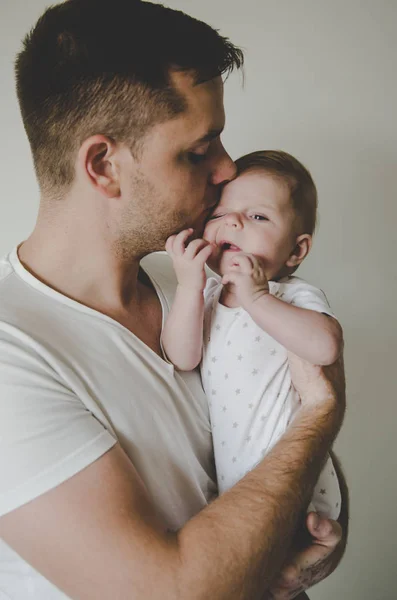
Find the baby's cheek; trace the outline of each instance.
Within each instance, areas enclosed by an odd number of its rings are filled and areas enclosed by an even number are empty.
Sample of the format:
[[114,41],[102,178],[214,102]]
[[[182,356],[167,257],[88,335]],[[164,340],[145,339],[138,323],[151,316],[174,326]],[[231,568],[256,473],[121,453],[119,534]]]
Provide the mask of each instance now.
[[204,239],[210,242],[214,242],[215,240],[215,228],[209,223],[206,224],[208,225],[205,225],[203,236],[203,240]]

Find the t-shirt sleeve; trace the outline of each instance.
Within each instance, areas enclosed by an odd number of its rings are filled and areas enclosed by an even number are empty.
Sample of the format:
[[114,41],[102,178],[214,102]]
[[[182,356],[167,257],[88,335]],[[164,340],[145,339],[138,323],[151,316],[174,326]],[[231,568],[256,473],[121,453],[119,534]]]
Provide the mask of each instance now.
[[97,459],[118,442],[93,415],[64,383],[62,378],[29,341],[25,343],[1,330],[0,337],[0,515],[7,513],[39,496],[65,481]]
[[322,290],[312,285],[301,279],[294,277],[276,287],[273,292],[275,296],[297,307],[319,312],[330,316],[336,318],[332,311],[326,296]]
[[210,302],[214,297],[215,294],[220,291],[221,284],[220,283],[220,279],[213,275],[215,274],[209,271],[207,273],[208,277],[204,291],[204,298],[206,304]]

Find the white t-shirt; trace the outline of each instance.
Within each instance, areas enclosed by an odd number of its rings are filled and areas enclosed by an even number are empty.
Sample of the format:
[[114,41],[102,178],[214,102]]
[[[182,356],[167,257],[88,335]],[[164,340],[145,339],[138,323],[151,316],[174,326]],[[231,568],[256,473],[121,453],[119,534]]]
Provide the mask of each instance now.
[[[0,516],[13,510],[60,484],[99,458],[118,441],[130,458],[143,480],[155,506],[168,528],[177,529],[205,506],[216,494],[212,444],[207,401],[203,392],[198,372],[180,373],[148,347],[130,331],[114,320],[55,291],[38,280],[23,268],[15,250],[0,262]],[[61,600],[67,597],[34,570],[0,540],[0,600]],[[163,309],[163,322],[173,297],[175,281],[169,258],[163,254],[147,256],[142,265],[154,284]]]
[[[220,494],[230,488],[260,461],[271,449],[284,433],[299,405],[299,398],[292,385],[286,349],[258,326],[243,308],[229,308],[219,303],[222,287],[218,279],[210,278],[205,289],[205,302],[203,356],[201,367],[203,387],[209,400],[215,459]],[[270,282],[270,293],[287,303],[333,316],[324,293],[300,278],[287,277],[277,282]],[[314,491],[312,502],[315,509],[326,516],[335,519],[339,516],[341,499],[338,481],[330,457],[324,468]]]

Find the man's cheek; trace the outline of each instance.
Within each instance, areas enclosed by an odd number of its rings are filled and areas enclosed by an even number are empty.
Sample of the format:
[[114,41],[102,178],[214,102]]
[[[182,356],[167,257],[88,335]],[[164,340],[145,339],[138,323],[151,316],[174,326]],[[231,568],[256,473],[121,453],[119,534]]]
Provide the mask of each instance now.
[[193,239],[202,238],[204,233],[205,219],[205,215],[200,215],[199,217],[192,222],[189,226],[193,228],[193,233],[190,239],[192,240]]

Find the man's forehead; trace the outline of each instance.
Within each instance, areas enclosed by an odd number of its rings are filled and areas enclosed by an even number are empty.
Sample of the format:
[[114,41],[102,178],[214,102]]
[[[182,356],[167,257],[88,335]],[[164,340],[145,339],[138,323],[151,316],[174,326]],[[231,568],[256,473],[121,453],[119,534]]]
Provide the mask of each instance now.
[[217,76],[209,80],[197,83],[195,75],[193,71],[185,71],[171,70],[170,75],[170,79],[174,87],[188,96],[198,94],[203,92],[221,95],[223,98],[223,81],[221,76]]
[[205,82],[196,84],[193,75],[188,72],[173,72],[171,75],[172,82],[176,89],[183,97],[186,103],[186,109],[183,115],[186,121],[190,121],[199,137],[208,138],[209,141],[221,133],[224,127],[225,119],[223,100],[223,82],[220,76]]

